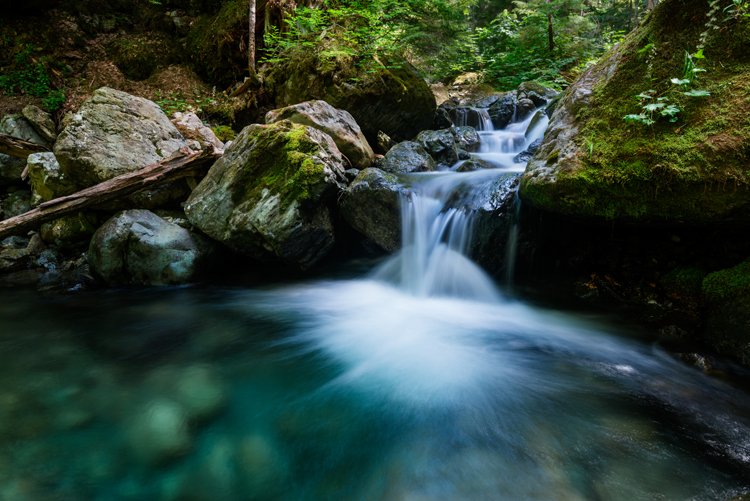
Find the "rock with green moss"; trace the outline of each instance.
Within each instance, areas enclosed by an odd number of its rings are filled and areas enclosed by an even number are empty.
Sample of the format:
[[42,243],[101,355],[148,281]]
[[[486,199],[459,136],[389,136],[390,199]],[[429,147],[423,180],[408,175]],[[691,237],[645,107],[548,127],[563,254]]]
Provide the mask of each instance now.
[[668,291],[680,296],[691,297],[700,297],[702,293],[702,284],[707,274],[705,270],[695,267],[680,266],[667,273],[660,281],[663,287]]
[[329,205],[334,201],[336,192],[345,188],[345,161],[331,137],[319,130],[285,120],[269,125],[252,124],[244,129],[193,192],[185,205],[185,211],[190,222],[210,236],[226,245],[235,252],[263,261],[278,260],[306,269],[314,265],[330,251],[335,243],[333,225]]
[[331,136],[338,148],[352,164],[352,168],[363,169],[372,166],[375,159],[375,155],[359,126],[350,113],[345,110],[338,110],[324,101],[318,100],[302,103],[271,111],[266,114],[265,120],[268,124],[277,122],[281,120],[289,120],[295,123],[311,126],[322,131]]
[[53,199],[71,194],[77,191],[76,185],[70,181],[61,169],[53,153],[49,152],[32,154],[28,157],[29,179],[32,189],[33,197],[45,201],[53,200]]
[[[80,189],[91,186],[123,174],[139,170],[148,165],[168,158],[183,146],[187,148],[187,142],[157,104],[151,101],[109,88],[104,87],[96,90],[80,109],[69,121],[54,146],[54,154],[65,176]],[[166,204],[185,201],[184,182],[171,182],[155,190],[152,197],[149,190],[136,195],[137,199],[133,204],[141,208],[153,208]]]
[[81,213],[76,215],[60,218],[42,225],[40,233],[44,242],[49,244],[58,243],[76,243],[88,240],[94,234],[97,229],[97,218],[95,214],[91,213]]
[[387,252],[394,252],[401,247],[401,200],[409,194],[409,190],[401,182],[398,177],[376,168],[369,168],[360,172],[344,193],[339,202],[340,214],[355,229]]
[[121,284],[176,285],[193,282],[199,279],[211,268],[213,256],[217,249],[217,244],[204,236],[193,233],[184,228],[168,222],[148,211],[142,210],[132,210],[119,213],[98,229],[91,240],[88,253],[88,262],[93,276],[98,280],[110,285]]
[[750,260],[746,260],[735,267],[710,273],[702,280],[702,291],[708,300],[712,302],[719,302],[737,298],[750,296]]
[[[682,77],[686,50],[693,53],[701,42],[701,34],[708,29],[702,21],[711,7],[703,0],[665,0],[654,10],[639,27],[582,74],[562,97],[553,114],[541,147],[529,163],[521,183],[520,196],[532,206],[564,214],[643,222],[699,222],[750,221],[750,178],[746,145],[750,143],[750,91],[746,83],[750,68],[747,47],[750,42],[750,22],[730,18],[724,30],[711,30],[704,48],[705,60],[695,59],[695,63],[706,70],[690,87],[709,92],[711,96],[691,97],[684,94],[684,88],[673,84],[670,80]],[[643,113],[643,99],[636,97],[651,89],[680,110],[675,123],[655,115],[656,122],[651,126],[624,120],[625,116]]]
[[406,60],[397,56],[390,56],[358,62],[344,51],[316,51],[297,49],[283,55],[286,59],[270,66],[264,73],[265,87],[278,106],[287,106],[315,99],[323,100],[334,107],[348,111],[354,118],[370,144],[377,144],[377,131],[382,131],[397,142],[411,139],[421,131],[429,128],[434,120],[436,108],[435,98],[426,82]]
[[391,148],[384,157],[381,163],[381,169],[387,172],[396,174],[418,172],[434,171],[437,166],[435,161],[418,142],[404,141]]

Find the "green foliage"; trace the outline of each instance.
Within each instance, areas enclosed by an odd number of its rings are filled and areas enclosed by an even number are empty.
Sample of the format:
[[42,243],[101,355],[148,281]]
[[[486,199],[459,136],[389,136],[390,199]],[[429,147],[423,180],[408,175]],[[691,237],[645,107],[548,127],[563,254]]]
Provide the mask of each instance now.
[[38,48],[32,44],[26,44],[17,47],[17,51],[12,58],[12,62],[0,76],[0,89],[9,96],[18,93],[43,98],[43,103],[48,109],[53,110],[59,109],[65,102],[65,91],[54,89],[49,73],[55,65],[49,57],[42,57],[37,60],[32,56]]
[[719,271],[709,274],[703,281],[702,286],[702,290],[706,297],[711,301],[718,301],[741,297],[747,297],[750,293],[750,259],[732,268]]
[[707,275],[706,271],[702,269],[694,267],[688,267],[682,266],[674,269],[664,276],[661,280],[662,285],[668,289],[682,296],[691,296],[696,297],[701,295],[702,291],[702,286],[704,279]]
[[218,139],[225,143],[231,141],[235,139],[236,135],[235,131],[230,127],[225,125],[221,125],[212,128],[212,130]]

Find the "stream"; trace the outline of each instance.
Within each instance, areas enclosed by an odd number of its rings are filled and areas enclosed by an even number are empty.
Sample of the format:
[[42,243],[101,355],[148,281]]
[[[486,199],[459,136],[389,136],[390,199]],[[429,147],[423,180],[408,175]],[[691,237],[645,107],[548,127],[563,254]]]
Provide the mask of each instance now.
[[385,259],[355,259],[308,280],[253,280],[170,288],[127,288],[44,295],[29,287],[0,288],[0,500],[284,500],[421,501],[536,500],[542,501],[725,500],[750,489],[750,396],[747,391],[685,365],[635,328],[624,327],[618,318],[539,307],[512,294],[465,256],[472,229],[471,215],[457,207],[446,208],[453,192],[524,170],[512,158],[543,133],[546,123],[525,136],[528,120],[499,131],[482,130],[479,156],[498,168],[458,174],[454,169],[406,176],[413,194],[402,200],[403,250]]

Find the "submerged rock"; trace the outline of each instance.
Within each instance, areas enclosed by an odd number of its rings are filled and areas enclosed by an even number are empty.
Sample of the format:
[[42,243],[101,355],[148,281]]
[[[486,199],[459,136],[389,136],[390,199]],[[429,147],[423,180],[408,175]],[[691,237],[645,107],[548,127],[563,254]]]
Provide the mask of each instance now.
[[519,163],[528,162],[533,156],[542,144],[542,137],[530,143],[526,150],[516,155],[513,159],[514,163]]
[[381,164],[381,170],[391,173],[405,173],[433,171],[437,168],[436,163],[427,151],[423,148],[421,144],[415,142],[405,141],[390,149],[384,158]]
[[375,159],[375,155],[356,121],[349,112],[335,108],[324,101],[319,100],[301,103],[268,112],[265,118],[267,125],[283,120],[288,120],[292,122],[313,127],[326,133],[333,139],[340,152],[350,161],[353,168],[360,169],[370,167]]
[[363,170],[346,190],[338,203],[342,217],[355,229],[387,252],[395,252],[401,245],[401,196],[409,193],[408,189],[404,187],[396,176],[375,168],[371,168]]
[[277,105],[287,106],[315,99],[323,100],[336,108],[348,111],[355,119],[370,144],[377,144],[377,134],[380,130],[398,142],[413,138],[417,133],[430,127],[434,119],[436,107],[435,98],[427,84],[411,64],[399,56],[380,56],[379,61],[372,60],[357,62],[347,55],[328,56],[322,53],[297,49],[285,54],[283,61],[270,66],[264,73],[265,88]]
[[193,439],[188,426],[188,422],[185,409],[174,401],[163,399],[157,399],[142,406],[131,425],[129,436],[131,448],[141,460],[149,464],[160,464],[183,456],[191,451],[193,444]]
[[442,164],[449,167],[455,164],[458,160],[456,140],[453,132],[448,130],[432,131],[429,130],[420,132],[413,141],[421,145],[424,149],[438,164]]
[[175,285],[196,281],[210,268],[212,255],[216,249],[215,243],[182,227],[169,223],[148,211],[142,210],[131,210],[122,212],[111,219],[96,231],[91,241],[88,253],[88,260],[92,275],[99,280],[110,285],[118,284]]
[[330,136],[314,128],[284,120],[274,124],[264,125],[253,124],[245,128],[194,191],[185,205],[185,211],[191,223],[213,238],[223,243],[235,252],[265,261],[279,259],[304,269],[311,267],[330,251],[335,241],[332,220],[328,206],[337,191],[345,187],[345,161]]

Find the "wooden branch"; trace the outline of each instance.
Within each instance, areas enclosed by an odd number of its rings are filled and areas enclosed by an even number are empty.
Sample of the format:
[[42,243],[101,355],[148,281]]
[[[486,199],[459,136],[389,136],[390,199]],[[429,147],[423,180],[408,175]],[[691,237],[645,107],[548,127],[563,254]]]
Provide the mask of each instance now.
[[0,133],[0,153],[26,159],[30,155],[34,153],[47,152],[51,150],[38,144],[27,141],[2,133]]
[[[23,234],[47,222],[88,209],[111,204],[146,189],[168,182],[183,178],[205,175],[214,161],[223,155],[223,151],[214,149],[211,144],[207,149],[200,152],[192,152],[186,147],[181,148],[178,154],[160,162],[146,166],[138,171],[122,175],[70,195],[45,202],[28,212],[0,222],[0,239],[13,235]],[[128,206],[123,200],[123,209]]]

